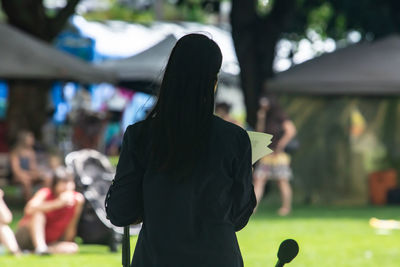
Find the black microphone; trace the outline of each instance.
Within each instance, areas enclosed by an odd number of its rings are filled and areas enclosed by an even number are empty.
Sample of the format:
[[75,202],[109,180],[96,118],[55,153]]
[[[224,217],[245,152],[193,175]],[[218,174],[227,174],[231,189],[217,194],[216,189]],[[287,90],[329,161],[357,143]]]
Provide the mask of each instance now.
[[280,267],[284,266],[284,264],[291,262],[297,255],[299,251],[299,247],[296,241],[292,239],[288,239],[286,240],[285,240],[281,243],[277,254],[278,260],[275,267]]

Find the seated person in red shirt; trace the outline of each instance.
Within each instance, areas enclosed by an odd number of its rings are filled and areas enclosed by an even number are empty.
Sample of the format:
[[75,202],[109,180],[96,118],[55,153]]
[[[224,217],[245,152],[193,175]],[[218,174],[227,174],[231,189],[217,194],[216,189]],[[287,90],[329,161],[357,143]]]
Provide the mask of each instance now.
[[75,184],[73,180],[73,176],[63,167],[55,169],[51,188],[42,188],[28,202],[24,210],[24,216],[19,223],[16,235],[17,242],[22,250],[34,250],[36,254],[63,253],[76,253],[78,250],[78,245],[73,242],[76,234],[77,225],[83,207],[84,201],[83,195],[75,191]]

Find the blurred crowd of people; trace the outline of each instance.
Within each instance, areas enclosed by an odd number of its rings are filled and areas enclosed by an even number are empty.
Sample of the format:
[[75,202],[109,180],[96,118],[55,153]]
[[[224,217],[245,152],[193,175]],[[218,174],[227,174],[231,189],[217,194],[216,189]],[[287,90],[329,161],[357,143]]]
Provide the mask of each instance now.
[[[15,233],[11,230],[10,225],[12,221],[12,213],[4,201],[4,191],[0,189],[0,241],[12,254],[19,255],[25,252],[33,252],[40,255],[56,253],[74,253],[78,252],[78,245],[73,241],[76,235],[77,227],[84,203],[84,198],[82,194],[75,191],[74,174],[64,166],[61,157],[56,154],[48,154],[46,168],[39,166],[34,148],[35,140],[33,133],[26,131],[21,131],[13,148],[10,152],[10,162],[12,182],[21,185],[23,195],[25,202],[23,216],[17,225]],[[33,188],[36,183],[40,187],[34,194]]]
[[[12,213],[3,200],[4,192],[0,188],[0,242],[13,254],[18,255],[25,251],[31,251],[41,255],[55,253],[74,253],[78,251],[78,247],[74,240],[80,215],[85,201],[83,195],[75,190],[74,175],[64,167],[62,157],[54,152],[46,155],[46,165],[38,164],[37,156],[34,148],[35,140],[33,133],[26,131],[22,131],[18,134],[15,144],[9,154],[12,181],[21,186],[23,196],[26,203],[23,212],[23,218],[18,222],[15,235],[9,226],[12,221]],[[296,129],[293,123],[275,99],[270,96],[264,96],[260,98],[255,129],[247,129],[274,135],[270,147],[274,151],[257,162],[253,175],[254,188],[258,204],[263,197],[266,184],[270,181],[275,181],[280,191],[282,204],[277,213],[282,216],[288,215],[292,208],[292,191],[290,183],[293,176],[290,166],[290,156],[287,152],[287,148],[296,136]],[[88,148],[99,150],[109,156],[111,160],[119,155],[123,131],[121,125],[121,114],[117,112],[109,112],[105,118],[94,114],[83,113],[76,117],[71,138],[74,145],[74,150]],[[231,105],[224,102],[216,103],[215,114],[225,120],[246,128],[240,121],[235,119],[231,112]],[[34,193],[33,187],[39,184],[39,189]]]
[[[41,255],[57,253],[74,253],[78,251],[78,247],[74,240],[77,230],[77,226],[85,200],[82,194],[76,191],[73,173],[65,167],[63,154],[82,149],[93,149],[101,152],[108,156],[111,162],[117,164],[123,133],[121,122],[122,113],[117,111],[109,111],[105,113],[88,112],[87,110],[77,110],[71,115],[67,124],[70,128],[70,140],[72,145],[69,150],[60,152],[59,140],[54,140],[54,135],[51,142],[44,142],[48,139],[44,133],[42,143],[35,142],[35,137],[32,132],[23,130],[19,132],[12,147],[9,152],[9,172],[8,183],[19,186],[25,203],[22,217],[17,224],[15,235],[10,227],[12,220],[12,213],[3,199],[4,191],[0,189],[0,245],[3,244],[9,252],[18,255],[24,252],[33,252]],[[56,134],[52,130],[52,135]]]

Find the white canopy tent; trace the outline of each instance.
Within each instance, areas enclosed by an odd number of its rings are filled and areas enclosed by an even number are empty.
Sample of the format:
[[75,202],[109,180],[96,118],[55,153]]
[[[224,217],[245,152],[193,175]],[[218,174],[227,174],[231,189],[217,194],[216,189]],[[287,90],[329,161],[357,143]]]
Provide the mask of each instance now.
[[[207,25],[191,22],[154,22],[148,25],[129,23],[121,21],[108,21],[102,22],[86,21],[83,17],[75,15],[71,20],[72,25],[78,29],[81,35],[95,39],[95,48],[98,53],[109,58],[131,58],[150,49],[158,48],[169,49],[169,51],[164,51],[163,55],[169,54],[174,44],[171,42],[163,43],[164,40],[172,41],[175,36],[175,41],[186,34],[193,33],[202,33],[208,36],[212,39],[220,46],[223,56],[223,60],[221,69],[225,73],[236,77],[240,71],[236,55],[232,38],[230,32],[212,25]],[[156,46],[162,42],[164,46]]]
[[[165,39],[152,47],[138,54],[128,58],[122,59],[104,61],[99,65],[102,69],[117,73],[117,78],[120,83],[125,84],[137,81],[146,81],[158,83],[161,81],[163,71],[169,58],[170,53],[176,42],[177,38],[173,35],[168,35]],[[237,76],[232,74],[221,71],[220,78],[222,83],[233,85],[237,85],[238,81]]]

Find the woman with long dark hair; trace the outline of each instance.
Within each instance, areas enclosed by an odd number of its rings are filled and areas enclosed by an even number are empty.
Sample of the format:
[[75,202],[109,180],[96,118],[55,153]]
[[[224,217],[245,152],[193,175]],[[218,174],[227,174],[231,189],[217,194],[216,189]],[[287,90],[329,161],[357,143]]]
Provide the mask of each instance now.
[[144,222],[136,246],[131,266],[208,266],[229,267],[244,266],[235,233],[246,225],[256,204],[252,182],[251,145],[246,131],[213,115],[215,90],[222,61],[222,54],[217,44],[205,35],[199,34],[190,34],[181,38],[172,50],[164,75],[157,103],[144,121],[129,126],[125,132],[116,174],[106,199],[106,212],[113,225],[122,226]]

